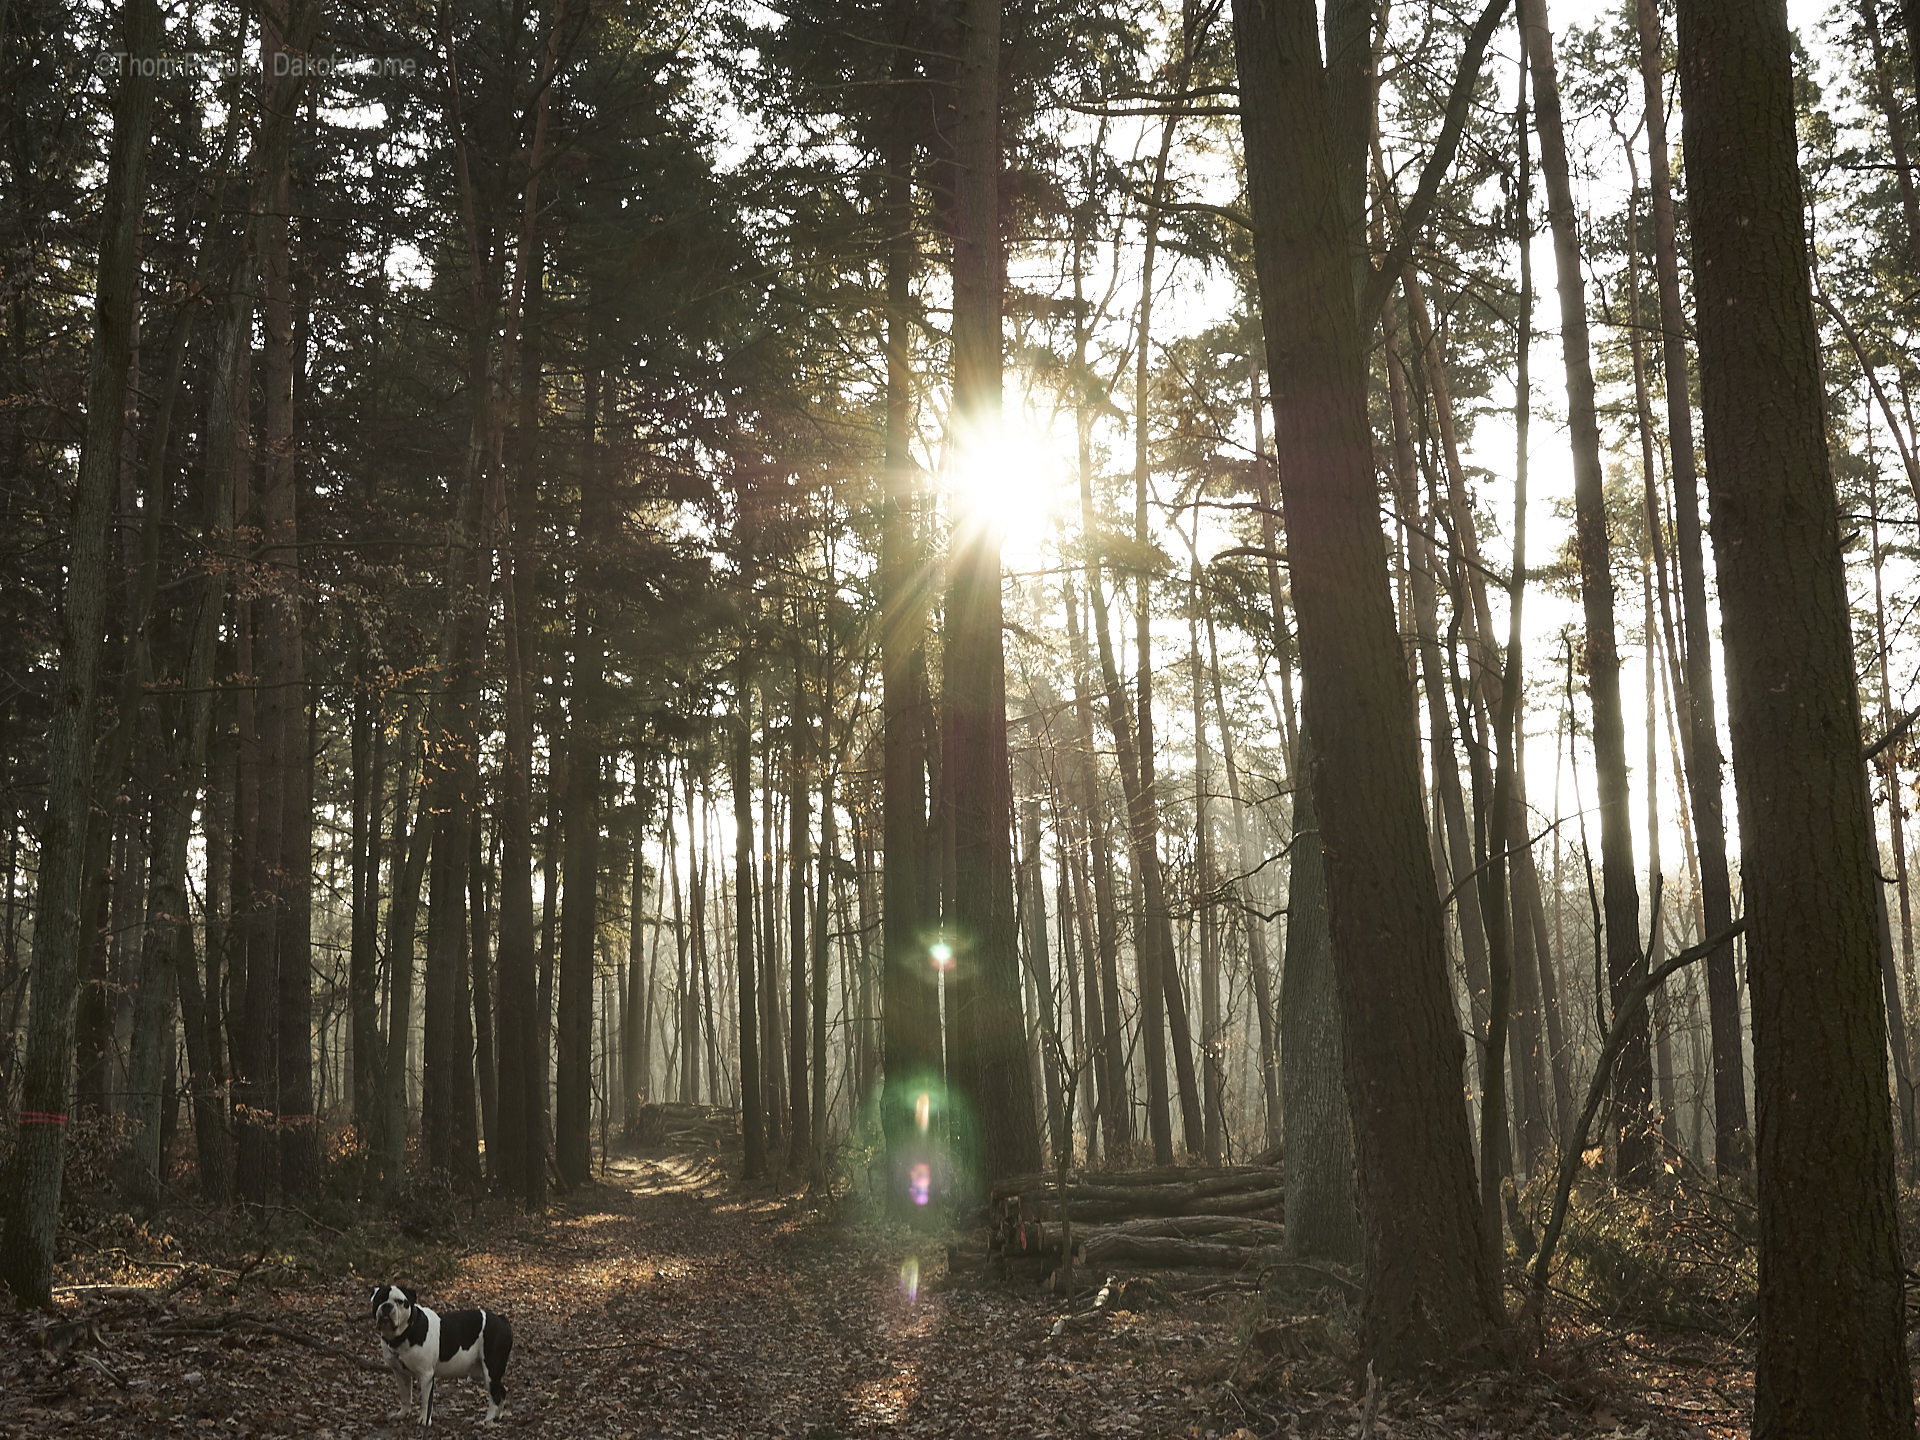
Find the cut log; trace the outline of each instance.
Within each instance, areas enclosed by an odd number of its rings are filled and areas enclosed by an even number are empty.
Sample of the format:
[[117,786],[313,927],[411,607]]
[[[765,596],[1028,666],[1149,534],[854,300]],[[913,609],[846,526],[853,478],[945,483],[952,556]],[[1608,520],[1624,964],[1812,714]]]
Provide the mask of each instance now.
[[1275,1245],[1222,1244],[1205,1241],[1108,1232],[1088,1239],[1085,1248],[1086,1263],[1097,1266],[1121,1264],[1153,1268],[1202,1268],[1236,1270],[1255,1268],[1284,1259],[1284,1252]]
[[714,1149],[741,1145],[739,1111],[730,1108],[677,1102],[656,1102],[642,1105],[628,1123],[627,1134],[636,1143],[644,1146],[683,1149]]
[[[1075,1191],[1071,1186],[1065,1200],[1073,1222],[1107,1222],[1149,1217],[1280,1214],[1284,1208],[1284,1194],[1280,1189],[1250,1190],[1228,1194],[1188,1193],[1184,1188],[1166,1187],[1143,1190]],[[1019,1215],[1031,1219],[1058,1219],[1061,1215],[1061,1198],[1056,1194],[1035,1194],[1021,1197]]]
[[1285,1228],[1281,1222],[1245,1216],[1223,1215],[1156,1217],[1118,1222],[1108,1225],[1074,1225],[1075,1237],[1091,1242],[1094,1237],[1113,1234],[1151,1238],[1208,1239],[1214,1243],[1274,1245],[1283,1243]]
[[[1109,1226],[1072,1226],[1073,1254],[1087,1264],[1127,1263],[1173,1267],[1194,1265],[1217,1268],[1256,1259],[1265,1252],[1277,1252],[1284,1239],[1284,1226],[1272,1222],[1217,1216],[1186,1219],[1158,1218]],[[1028,1221],[1008,1229],[995,1251],[1004,1264],[1027,1260],[1058,1261],[1062,1256],[1066,1230],[1055,1222]]]
[[[1196,1187],[1194,1194],[1225,1194],[1240,1190],[1279,1188],[1284,1178],[1280,1167],[1270,1165],[1220,1167],[1171,1166],[1133,1171],[1070,1171],[1067,1188],[1070,1196],[1077,1191],[1139,1191]],[[1057,1176],[1043,1171],[1004,1179],[993,1186],[990,1194],[993,1201],[1054,1191],[1058,1185]]]

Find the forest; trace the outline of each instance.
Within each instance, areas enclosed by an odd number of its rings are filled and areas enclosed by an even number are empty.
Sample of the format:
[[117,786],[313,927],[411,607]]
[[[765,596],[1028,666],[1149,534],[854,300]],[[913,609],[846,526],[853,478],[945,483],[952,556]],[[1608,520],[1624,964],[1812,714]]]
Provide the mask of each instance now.
[[1915,1436],[1906,1237],[1920,1221],[1920,996],[1905,802],[1920,797],[1920,0],[1083,0],[437,0],[10,0],[0,8],[0,1256],[0,1434],[322,1433],[390,1396],[359,1313],[368,1285],[417,1279],[515,1316],[529,1372],[507,1423],[624,1434]]

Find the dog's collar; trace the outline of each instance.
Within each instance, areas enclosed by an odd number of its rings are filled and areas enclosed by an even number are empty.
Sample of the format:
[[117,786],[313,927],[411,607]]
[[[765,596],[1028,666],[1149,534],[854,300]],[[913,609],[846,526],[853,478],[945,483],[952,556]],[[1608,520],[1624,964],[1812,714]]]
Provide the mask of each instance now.
[[429,1311],[424,1307],[416,1304],[411,1307],[410,1321],[405,1331],[396,1339],[396,1343],[403,1341],[408,1344],[418,1346],[424,1344],[428,1336],[429,1320]]

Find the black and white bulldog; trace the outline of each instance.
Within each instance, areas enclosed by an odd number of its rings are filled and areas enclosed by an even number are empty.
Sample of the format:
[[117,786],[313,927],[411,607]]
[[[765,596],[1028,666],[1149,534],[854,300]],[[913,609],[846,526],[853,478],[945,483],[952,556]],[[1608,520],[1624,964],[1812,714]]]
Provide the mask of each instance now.
[[511,1326],[504,1316],[481,1309],[458,1310],[442,1315],[418,1303],[415,1290],[384,1284],[373,1288],[370,1299],[372,1320],[381,1339],[382,1358],[400,1386],[401,1402],[394,1415],[405,1416],[412,1407],[415,1382],[419,1387],[418,1424],[431,1426],[437,1380],[479,1376],[488,1385],[489,1405],[484,1423],[493,1424],[501,1414],[507,1391],[502,1379],[514,1344]]

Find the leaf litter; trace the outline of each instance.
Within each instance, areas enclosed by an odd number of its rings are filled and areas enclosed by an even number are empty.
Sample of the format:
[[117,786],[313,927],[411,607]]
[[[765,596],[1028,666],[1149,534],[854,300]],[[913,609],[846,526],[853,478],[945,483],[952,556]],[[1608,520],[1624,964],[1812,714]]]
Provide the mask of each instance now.
[[[0,1436],[18,1437],[409,1435],[363,1308],[368,1287],[383,1280],[413,1284],[436,1310],[481,1305],[510,1317],[516,1338],[503,1426],[508,1433],[651,1440],[655,1437],[1190,1437],[1194,1440],[1507,1436],[1562,1440],[1748,1436],[1752,1350],[1738,1341],[1556,1321],[1534,1354],[1505,1365],[1381,1385],[1354,1371],[1350,1291],[1340,1284],[1274,1286],[1274,1277],[1132,1279],[1101,1312],[1069,1311],[1051,1291],[948,1272],[945,1239],[871,1221],[845,1194],[825,1206],[790,1188],[739,1186],[714,1157],[651,1151],[616,1158],[602,1182],[557,1199],[545,1216],[529,1217],[505,1200],[447,1207],[435,1224],[378,1232],[366,1225],[320,1249],[275,1230],[247,1239],[242,1222],[187,1207],[167,1217],[168,1233],[115,1215],[71,1235],[52,1312],[0,1314]],[[461,1380],[439,1394],[435,1428],[471,1429],[485,1412],[480,1384]]]

